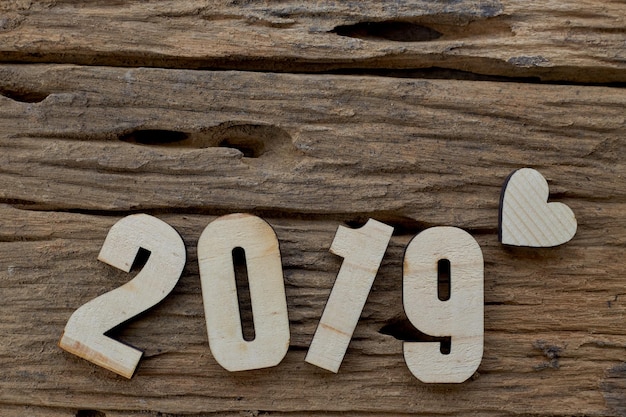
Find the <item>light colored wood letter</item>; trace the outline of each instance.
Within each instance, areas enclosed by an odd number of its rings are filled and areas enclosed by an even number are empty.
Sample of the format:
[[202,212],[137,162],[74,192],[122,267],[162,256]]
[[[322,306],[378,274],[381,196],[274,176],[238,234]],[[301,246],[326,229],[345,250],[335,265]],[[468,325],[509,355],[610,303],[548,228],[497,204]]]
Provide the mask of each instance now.
[[144,214],[136,214],[121,219],[110,230],[101,249],[98,260],[129,273],[140,248],[150,251],[150,256],[141,271],[129,282],[88,302],[74,312],[67,323],[58,346],[67,351],[127,378],[131,378],[143,353],[139,350],[112,339],[103,334],[152,307],[161,301],[173,290],[184,268],[186,257],[184,242],[175,230],[166,223],[154,217]]
[[[247,214],[233,214],[217,218],[207,226],[199,239],[198,248],[199,267],[210,349],[217,362],[228,371],[239,371],[263,368],[278,365],[285,355],[289,347],[290,335],[286,299],[278,240],[271,226],[263,220],[255,216]],[[233,258],[234,248],[242,248],[245,252],[255,333],[255,338],[251,341],[244,340],[240,315]]]
[[329,251],[344,258],[344,259],[305,359],[306,362],[336,373],[340,366],[360,316],[393,232],[393,227],[371,219],[361,229],[349,229],[340,225]]
[[[406,250],[404,261],[403,292],[403,303],[407,316],[413,325],[422,332],[434,337],[451,337],[451,348],[449,354],[442,354],[439,342],[404,342],[404,356],[409,369],[420,381],[428,383],[460,383],[472,376],[482,361],[484,330],[484,268],[481,248],[473,237],[463,230],[452,227],[433,227],[422,232],[411,241]],[[446,301],[440,301],[438,295],[438,262],[446,258],[450,263],[450,298]]]

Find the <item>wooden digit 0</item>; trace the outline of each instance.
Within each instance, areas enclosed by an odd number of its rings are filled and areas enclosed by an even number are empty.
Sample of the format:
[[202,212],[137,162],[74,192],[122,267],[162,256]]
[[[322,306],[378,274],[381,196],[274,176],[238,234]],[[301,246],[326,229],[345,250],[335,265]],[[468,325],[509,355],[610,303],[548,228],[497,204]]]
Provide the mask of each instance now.
[[[198,259],[210,350],[217,362],[228,371],[240,371],[270,367],[279,364],[287,352],[290,340],[289,323],[280,252],[277,237],[269,224],[256,216],[245,214],[233,214],[217,218],[205,228],[198,242]],[[255,339],[248,341],[244,339],[240,315],[233,258],[233,249],[242,248],[245,252],[255,333]]]
[[[422,232],[411,241],[406,250],[404,261],[403,292],[404,309],[411,323],[422,332],[434,337],[451,337],[450,353],[442,354],[440,342],[404,342],[404,357],[409,369],[420,381],[428,383],[460,383],[471,377],[477,369],[482,359],[484,331],[484,268],[482,252],[476,240],[465,231],[452,227],[433,227]],[[448,301],[441,301],[438,296],[438,270],[439,260],[448,259],[450,266],[450,292]]]
[[129,282],[84,304],[74,312],[67,323],[59,344],[61,348],[127,378],[131,378],[144,352],[103,335],[107,332],[159,303],[173,290],[184,268],[186,257],[184,242],[175,230],[166,223],[154,217],[144,214],[136,214],[121,219],[110,229],[98,257],[99,260],[126,272],[130,271],[140,248],[150,251],[150,256],[141,271]]

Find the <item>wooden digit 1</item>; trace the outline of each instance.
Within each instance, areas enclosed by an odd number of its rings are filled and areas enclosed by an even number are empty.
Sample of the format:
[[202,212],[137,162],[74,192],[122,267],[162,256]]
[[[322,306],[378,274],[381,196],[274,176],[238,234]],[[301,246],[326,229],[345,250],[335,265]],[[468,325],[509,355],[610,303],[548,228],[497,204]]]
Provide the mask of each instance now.
[[152,307],[161,301],[173,290],[184,268],[186,257],[184,242],[173,228],[157,218],[144,214],[136,214],[121,219],[110,230],[101,249],[98,259],[116,268],[129,272],[136,258],[140,248],[150,251],[150,256],[141,271],[132,280],[121,286],[88,302],[76,310],[69,319],[59,343],[60,348],[127,378],[131,378],[144,352],[105,336],[105,333]]
[[[407,247],[404,260],[403,297],[404,308],[408,318],[417,329],[431,336],[440,337],[451,337],[450,353],[442,354],[440,342],[404,342],[404,358],[410,370],[420,381],[428,383],[460,383],[471,377],[477,369],[482,359],[484,332],[484,268],[482,252],[476,240],[468,233],[460,229],[452,227],[434,227],[424,231],[415,237]],[[450,292],[448,301],[440,301],[438,294],[438,270],[439,260],[448,259],[450,267]]]
[[[218,363],[228,371],[239,371],[263,368],[278,365],[286,354],[289,346],[290,336],[286,299],[278,240],[270,224],[255,216],[246,214],[232,214],[216,219],[207,226],[199,239],[198,248],[199,267],[209,343],[212,354]],[[237,295],[236,279],[233,261],[233,250],[238,248],[244,249],[247,267],[255,337],[250,341],[244,340]]]
[[393,232],[393,227],[371,219],[361,229],[352,229],[340,226],[331,246],[330,251],[344,259],[320,321],[317,328],[305,359],[306,362],[336,373],[339,369],[371,288]]

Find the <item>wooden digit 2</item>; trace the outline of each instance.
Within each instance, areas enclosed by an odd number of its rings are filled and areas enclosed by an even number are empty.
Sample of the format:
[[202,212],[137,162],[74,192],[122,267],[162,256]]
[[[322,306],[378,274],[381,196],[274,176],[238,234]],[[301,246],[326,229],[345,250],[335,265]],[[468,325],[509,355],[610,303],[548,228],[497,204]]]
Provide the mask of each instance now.
[[84,304],[74,312],[67,323],[59,344],[61,348],[127,378],[131,378],[144,352],[103,335],[107,332],[152,307],[161,301],[173,290],[184,268],[186,257],[184,242],[173,228],[157,218],[144,214],[136,214],[121,219],[110,230],[98,256],[99,260],[126,272],[130,271],[140,248],[150,251],[150,256],[141,271],[129,282]]
[[[452,227],[434,227],[424,231],[415,237],[407,247],[404,260],[403,297],[404,308],[408,318],[415,327],[426,334],[437,337],[451,337],[450,353],[443,355],[439,342],[404,342],[404,357],[409,369],[420,381],[428,383],[460,383],[471,377],[477,369],[482,359],[484,331],[484,268],[482,252],[476,240],[468,233],[460,229]],[[438,294],[438,263],[445,258],[450,262],[450,294],[448,301],[440,301]]]
[[[228,371],[241,371],[275,366],[283,359],[289,347],[290,335],[283,275],[278,240],[271,226],[263,220],[255,216],[244,214],[232,214],[216,219],[205,228],[198,242],[198,257],[203,298],[210,349],[217,362]],[[233,262],[233,251],[236,247],[244,250],[246,259],[255,333],[255,338],[251,341],[244,340],[238,302],[235,272]]]

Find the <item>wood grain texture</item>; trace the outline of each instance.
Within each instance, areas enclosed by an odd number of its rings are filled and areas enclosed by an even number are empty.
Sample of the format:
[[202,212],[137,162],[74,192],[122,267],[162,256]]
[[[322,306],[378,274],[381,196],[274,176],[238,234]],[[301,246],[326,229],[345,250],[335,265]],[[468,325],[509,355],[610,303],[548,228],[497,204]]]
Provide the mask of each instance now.
[[[44,65],[1,65],[0,78],[7,89],[30,94],[0,98],[0,380],[0,407],[4,415],[78,416],[293,415],[620,415],[626,407],[623,384],[626,337],[623,267],[626,242],[626,147],[625,90],[616,88],[318,75],[299,75]],[[201,231],[220,214],[245,211],[260,215],[274,227],[281,247],[291,332],[290,351],[276,368],[232,374],[221,368],[210,354],[204,319],[196,247]],[[485,261],[485,352],[476,376],[455,387],[422,384],[413,377],[403,361],[402,341],[425,340],[408,322],[402,308],[402,259],[406,245],[415,234],[431,225],[456,226],[468,231],[481,245]],[[115,337],[147,350],[131,382],[60,350],[55,344],[72,312],[87,301],[128,281],[128,275],[96,260],[108,229],[126,213],[148,212],[174,226],[187,245],[188,264],[174,293],[148,314],[122,328]],[[394,225],[395,232],[338,375],[304,363],[304,357],[343,259],[327,252],[340,223],[358,227],[370,217]],[[508,173],[525,165],[539,169],[549,182],[552,196],[571,207],[580,223],[574,240],[561,247],[543,250],[502,247],[497,238],[499,191]]]
[[563,203],[555,202],[548,202],[549,194],[549,186],[544,177],[536,169],[524,168],[515,171],[508,177],[503,188],[501,196],[499,219],[499,237],[501,242],[506,245],[533,247],[551,247],[565,244],[573,238],[576,232],[577,224],[575,216],[571,209]]
[[569,204],[570,199],[607,200],[608,208],[624,202],[624,141],[626,95],[622,89],[374,78],[141,69],[9,65],[0,67],[0,76],[8,84],[17,84],[46,93],[47,98],[38,103],[26,103],[0,97],[0,159],[3,200],[38,209],[123,212],[171,210],[217,214],[236,211],[285,216],[364,221],[369,217],[416,229],[426,225],[448,225],[477,230],[497,230],[499,190],[511,170],[531,164],[546,176],[554,196],[577,212],[590,209],[584,204]]
[[339,69],[412,69],[437,67],[490,75],[514,77],[538,77],[542,79],[599,83],[626,82],[626,6],[622,0],[580,0],[529,2],[524,0],[398,1],[390,2],[368,1],[290,0],[269,2],[168,0],[148,3],[141,0],[100,1],[44,0],[38,1],[4,0],[0,6],[0,59],[4,61],[69,63],[180,68],[216,68],[282,71],[323,71]]

